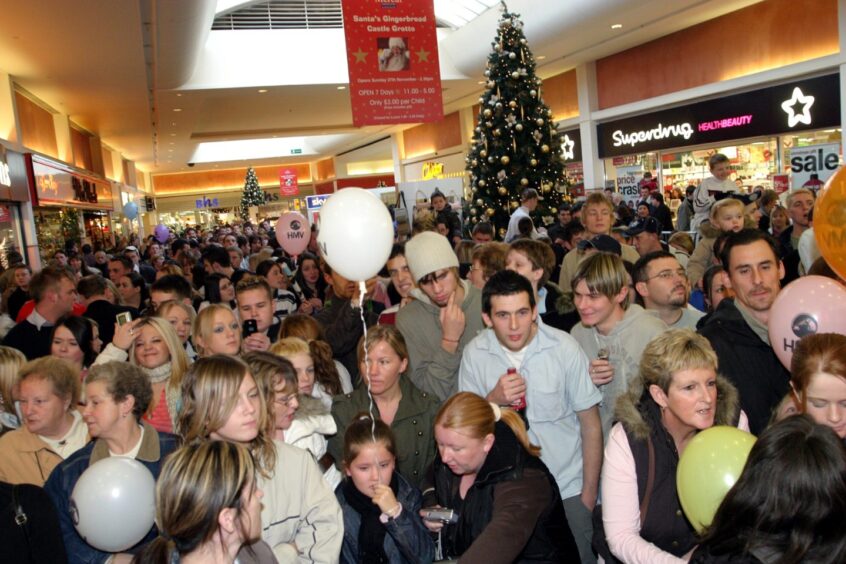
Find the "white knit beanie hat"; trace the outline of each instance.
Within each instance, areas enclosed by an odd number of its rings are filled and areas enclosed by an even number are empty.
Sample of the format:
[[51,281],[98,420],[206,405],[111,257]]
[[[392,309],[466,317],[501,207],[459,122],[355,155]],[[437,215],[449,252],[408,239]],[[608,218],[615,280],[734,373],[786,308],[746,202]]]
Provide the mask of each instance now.
[[449,242],[444,236],[432,231],[426,231],[415,236],[405,244],[405,257],[409,268],[416,281],[433,272],[444,269],[459,267],[459,261]]

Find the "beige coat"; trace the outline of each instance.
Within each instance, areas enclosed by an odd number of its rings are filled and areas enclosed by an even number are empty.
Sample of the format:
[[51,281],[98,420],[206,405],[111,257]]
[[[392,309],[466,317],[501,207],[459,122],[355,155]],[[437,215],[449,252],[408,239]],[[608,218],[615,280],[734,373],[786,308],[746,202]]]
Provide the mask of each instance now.
[[18,429],[7,433],[0,438],[0,481],[15,484],[31,484],[42,487],[54,468],[63,461],[62,457],[51,449],[45,442],[22,426]]

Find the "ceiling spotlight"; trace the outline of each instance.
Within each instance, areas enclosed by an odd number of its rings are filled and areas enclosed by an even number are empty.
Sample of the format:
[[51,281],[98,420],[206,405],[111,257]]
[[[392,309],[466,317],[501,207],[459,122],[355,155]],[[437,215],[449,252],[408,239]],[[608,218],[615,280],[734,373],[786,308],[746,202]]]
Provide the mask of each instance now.
[[177,97],[181,97],[182,95],[181,93],[177,93],[176,95]]
[[338,85],[337,90],[345,90],[346,88],[346,86],[339,86]]
[[544,55],[538,55],[537,57],[536,55],[536,60],[542,60],[546,59],[546,56]]
[[183,110],[180,108],[174,108],[173,111],[176,112],[180,112]]
[[170,133],[171,138],[172,137],[175,137],[176,135],[176,133]]
[[612,24],[611,27],[611,29],[620,29],[622,28],[622,24]]
[[258,89],[258,93],[264,93],[268,92],[268,89]]

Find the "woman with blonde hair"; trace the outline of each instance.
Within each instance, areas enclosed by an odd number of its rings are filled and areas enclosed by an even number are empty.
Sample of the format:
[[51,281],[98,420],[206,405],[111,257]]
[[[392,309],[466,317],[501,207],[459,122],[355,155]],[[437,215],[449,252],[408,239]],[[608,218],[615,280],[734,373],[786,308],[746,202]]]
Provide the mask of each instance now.
[[[737,390],[726,380],[717,374],[717,356],[707,339],[689,329],[671,329],[657,336],[646,347],[641,357],[639,376],[630,382],[626,393],[618,398],[615,411],[617,423],[613,427],[607,440],[601,478],[601,513],[607,545],[595,546],[608,562],[608,549],[613,557],[629,564],[659,564],[680,563],[697,542],[696,533],[682,512],[676,489],[676,474],[679,458],[696,433],[716,425],[730,425],[748,431],[748,420],[740,410]],[[640,489],[654,475],[654,486],[647,494]]]
[[832,428],[841,440],[846,444],[846,335],[832,333],[820,333],[802,338],[795,347],[791,363],[791,391],[797,410],[812,417],[816,423]]
[[[141,464],[156,478],[166,457],[178,447],[178,437],[168,433],[160,433],[142,420],[153,396],[150,381],[139,367],[114,361],[93,366],[85,378],[86,405],[82,414],[93,440],[70,456],[53,471],[44,487],[56,507],[69,562],[103,562],[110,556],[87,543],[74,528],[71,497],[76,483],[88,468],[99,461],[114,456],[132,458]],[[155,537],[156,529],[154,524],[145,537],[129,551],[133,552]]]
[[317,341],[307,342],[294,336],[278,340],[270,348],[270,352],[283,357],[292,363],[296,371],[300,393],[319,400],[329,409],[332,404],[332,398],[343,392],[337,371],[332,360],[331,349],[325,342]]
[[155,316],[167,320],[173,327],[191,363],[197,355],[191,341],[193,323],[197,315],[193,307],[179,300],[168,300],[161,303],[155,313]]
[[[539,457],[540,448],[531,444],[523,421],[516,412],[491,403],[471,392],[459,392],[444,403],[435,419],[435,435],[438,451],[432,470],[433,483],[424,485],[424,507],[440,506],[455,511],[454,519],[443,521],[426,520],[425,524],[432,531],[440,532],[441,546],[444,558],[473,562],[501,563],[524,562],[579,562],[579,553],[568,524],[556,482]],[[425,518],[428,512],[425,508],[420,514]]]
[[18,372],[21,366],[26,363],[26,359],[22,352],[11,347],[0,346],[0,436],[9,431],[19,428],[21,424],[17,406],[18,392]]
[[[283,339],[289,337],[298,337],[310,343],[313,341],[320,341],[328,344],[325,337],[322,326],[312,316],[301,313],[295,313],[284,318],[281,323],[279,339]],[[340,361],[333,359],[333,363],[338,373],[342,388],[342,392],[346,394],[352,392],[354,388],[352,384],[351,377],[349,372]]]
[[211,440],[224,440],[248,446],[255,460],[258,473],[258,488],[265,492],[261,514],[263,526],[262,537],[271,547],[280,562],[291,562],[298,558],[318,562],[337,562],[342,540],[342,518],[338,504],[309,453],[273,439],[268,432],[267,419],[269,412],[266,401],[245,363],[234,357],[214,355],[198,359],[183,379],[182,392],[185,404],[176,427],[187,444]]
[[227,306],[220,304],[211,304],[198,313],[193,322],[193,332],[194,344],[200,357],[209,356],[216,354],[238,355],[241,349],[242,339],[241,327],[234,312]]
[[138,366],[149,377],[153,390],[153,398],[148,412],[143,418],[158,431],[172,433],[181,405],[180,385],[189,364],[188,358],[176,332],[167,320],[157,317],[144,317],[116,327],[113,340],[95,360],[94,365],[102,364],[114,360],[121,362],[128,360],[132,364]]
[[160,534],[133,559],[133,564],[170,564],[175,560],[229,564],[248,561],[243,551],[267,551],[270,558],[269,549],[261,540],[261,500],[264,494],[257,485],[255,465],[250,452],[245,446],[225,441],[208,441],[184,446],[172,454],[165,463],[156,486],[156,521],[160,527]]

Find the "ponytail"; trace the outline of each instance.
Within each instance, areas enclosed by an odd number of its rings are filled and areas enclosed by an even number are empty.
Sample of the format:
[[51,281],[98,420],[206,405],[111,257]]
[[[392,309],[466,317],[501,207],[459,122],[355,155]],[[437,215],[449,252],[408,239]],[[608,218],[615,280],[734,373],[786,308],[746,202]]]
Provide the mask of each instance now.
[[132,560],[132,564],[170,564],[171,560],[171,553],[175,546],[161,534],[144,546],[142,550],[135,555]]
[[512,431],[522,446],[534,457],[539,457],[541,452],[541,448],[531,443],[527,433],[527,429],[523,420],[517,412],[509,408],[501,408],[501,419]]

